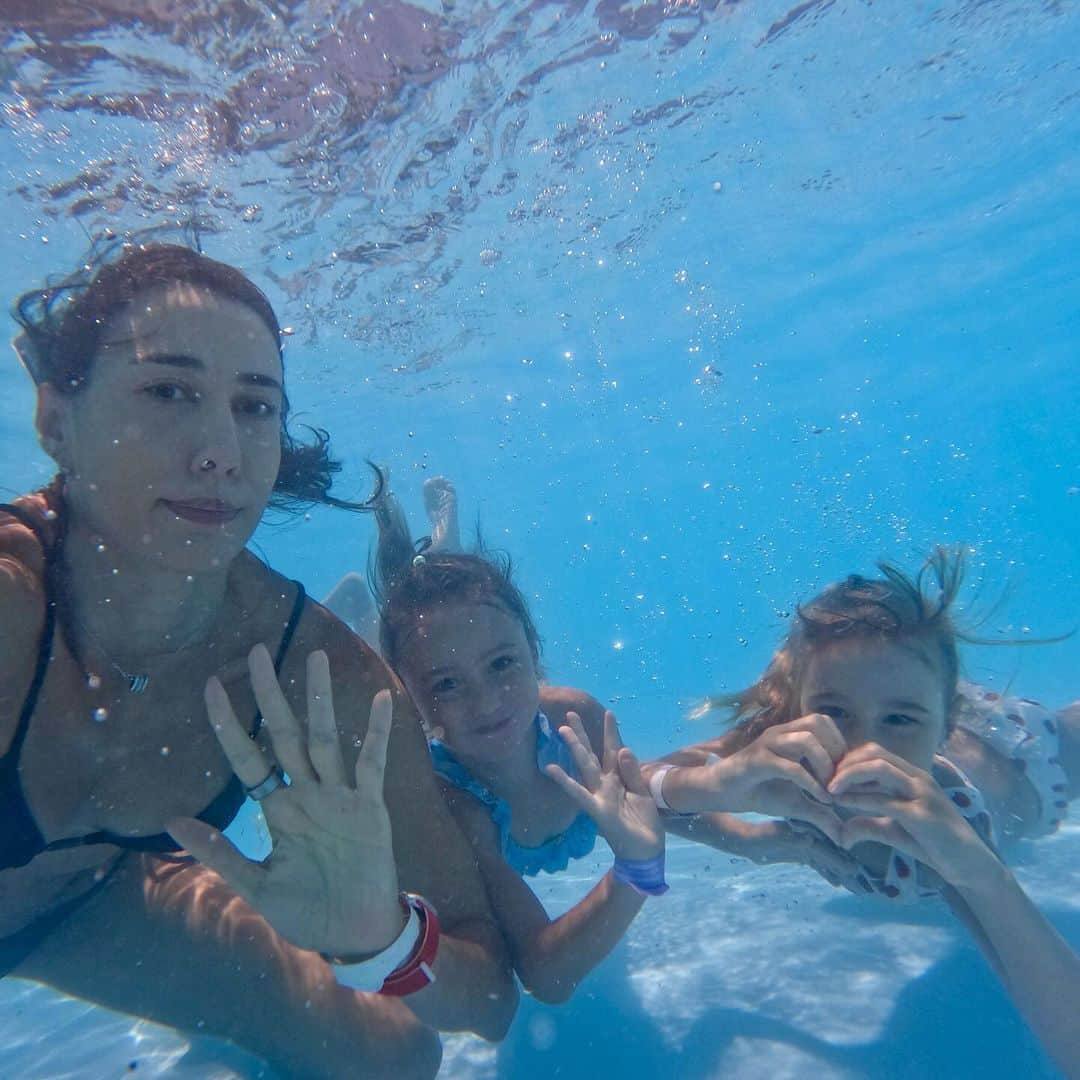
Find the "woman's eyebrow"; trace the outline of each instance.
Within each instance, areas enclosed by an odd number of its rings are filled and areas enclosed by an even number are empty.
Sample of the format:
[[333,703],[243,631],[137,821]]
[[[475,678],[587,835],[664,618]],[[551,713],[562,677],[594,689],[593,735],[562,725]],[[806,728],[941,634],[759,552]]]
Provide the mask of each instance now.
[[929,716],[929,710],[919,703],[905,700],[894,700],[889,703],[889,707],[903,710],[911,712],[918,712]]
[[[133,359],[132,364],[144,364],[151,363],[193,370],[206,371],[206,364],[199,358],[185,354],[167,353],[153,353]],[[283,393],[283,387],[280,381],[273,377],[259,372],[237,372],[237,381],[247,385],[254,385],[276,390]]]

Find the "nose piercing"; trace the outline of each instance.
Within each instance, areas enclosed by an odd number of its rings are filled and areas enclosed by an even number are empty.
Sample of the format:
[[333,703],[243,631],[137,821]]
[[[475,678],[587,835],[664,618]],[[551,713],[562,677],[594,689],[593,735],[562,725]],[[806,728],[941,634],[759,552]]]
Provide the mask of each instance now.
[[200,461],[199,466],[198,465],[200,471],[208,472],[216,469],[216,464],[211,458],[207,458]]

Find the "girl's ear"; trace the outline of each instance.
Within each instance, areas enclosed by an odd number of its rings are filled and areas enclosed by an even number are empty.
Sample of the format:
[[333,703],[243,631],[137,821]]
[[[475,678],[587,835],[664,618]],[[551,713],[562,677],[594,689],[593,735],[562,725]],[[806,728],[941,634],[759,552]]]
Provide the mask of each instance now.
[[38,385],[35,424],[39,442],[42,448],[56,463],[62,472],[71,472],[73,463],[71,449],[70,424],[71,405],[70,398],[59,393],[51,383],[46,382]]

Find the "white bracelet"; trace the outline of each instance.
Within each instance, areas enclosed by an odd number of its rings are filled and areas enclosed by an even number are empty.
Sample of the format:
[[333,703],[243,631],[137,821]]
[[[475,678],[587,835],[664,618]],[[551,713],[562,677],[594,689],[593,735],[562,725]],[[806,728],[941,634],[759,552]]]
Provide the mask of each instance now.
[[663,781],[666,776],[675,766],[671,764],[665,764],[657,768],[650,777],[648,784],[654,803],[661,812],[676,813],[663,796]]
[[354,990],[369,993],[378,993],[388,976],[408,960],[417,946],[422,930],[418,914],[412,904],[407,904],[408,918],[403,930],[388,946],[368,959],[354,963],[341,963],[329,959],[335,979],[339,984]]
[[[663,795],[663,780],[672,769],[680,767],[670,763],[659,766],[652,774],[648,783],[650,793],[657,808],[662,812],[681,817],[694,817],[698,816],[696,812],[681,812],[672,808]],[[711,752],[706,755],[705,765],[712,764],[720,760],[719,756]]]

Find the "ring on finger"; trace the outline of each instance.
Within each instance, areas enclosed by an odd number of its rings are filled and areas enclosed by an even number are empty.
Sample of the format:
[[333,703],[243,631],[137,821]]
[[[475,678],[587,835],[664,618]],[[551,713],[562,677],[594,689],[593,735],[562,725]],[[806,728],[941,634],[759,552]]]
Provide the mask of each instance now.
[[257,784],[249,787],[245,786],[245,794],[250,798],[256,801],[261,801],[281,787],[288,786],[288,781],[279,766],[273,765],[265,778]]

